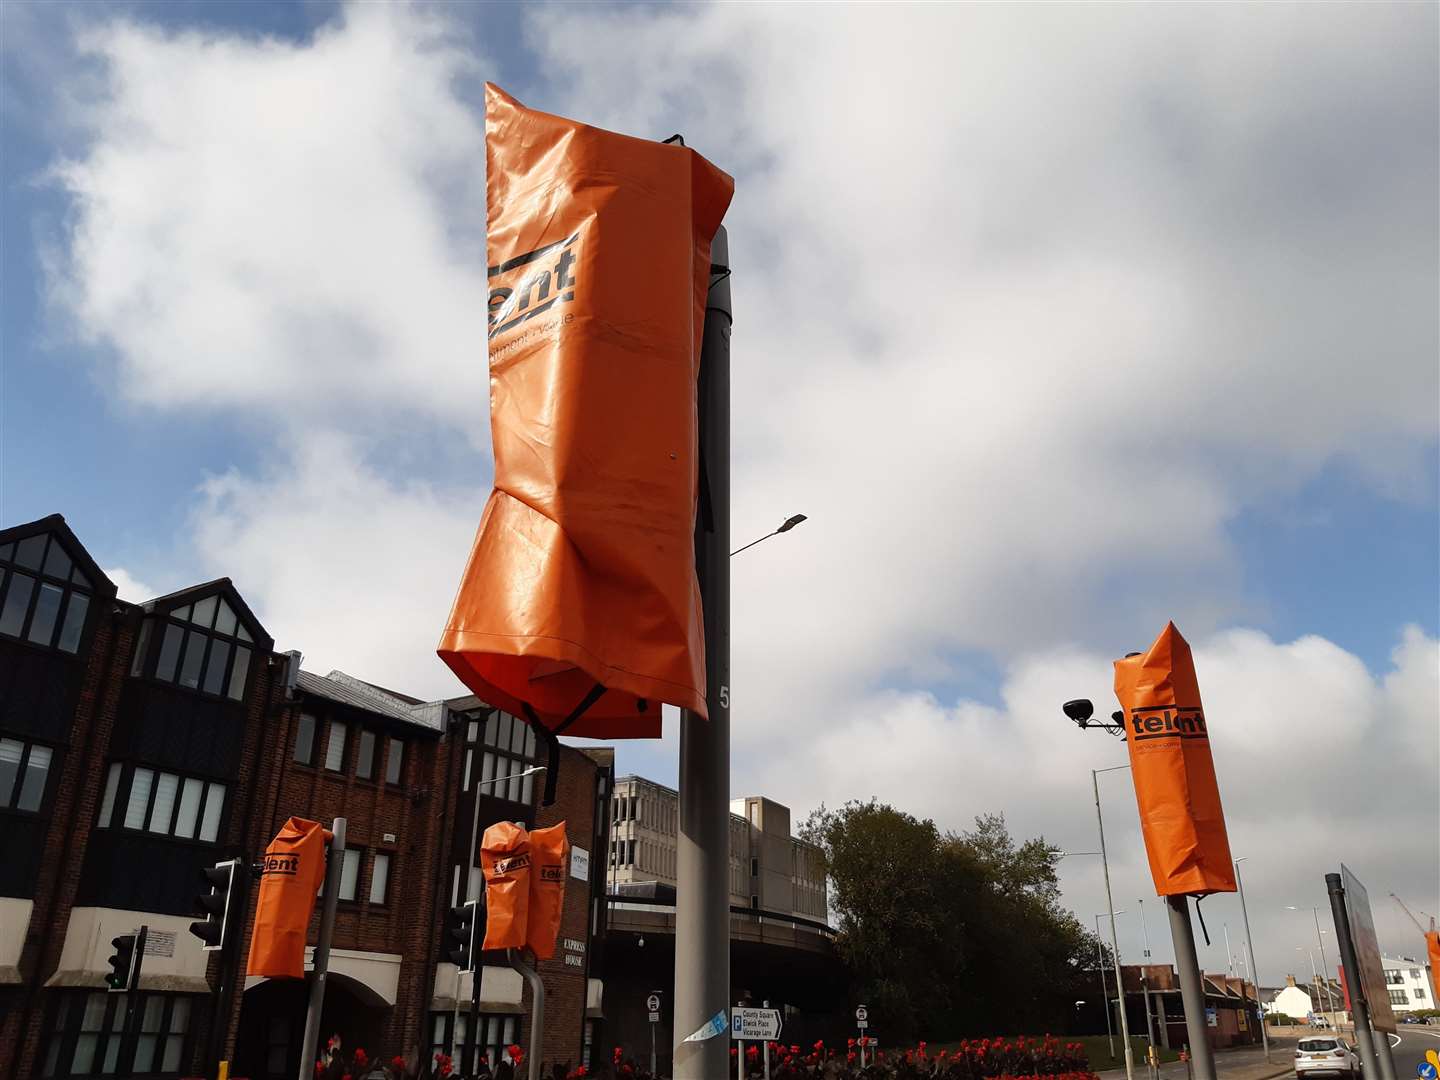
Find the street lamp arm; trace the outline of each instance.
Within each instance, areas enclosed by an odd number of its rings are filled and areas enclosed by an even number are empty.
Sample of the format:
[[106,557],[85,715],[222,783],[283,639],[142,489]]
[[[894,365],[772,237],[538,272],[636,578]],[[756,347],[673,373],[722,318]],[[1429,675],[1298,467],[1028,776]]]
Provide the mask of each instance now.
[[796,514],[788,518],[775,530],[756,539],[729,553],[730,558],[772,537],[789,531],[799,524],[807,520],[807,516],[803,514]]

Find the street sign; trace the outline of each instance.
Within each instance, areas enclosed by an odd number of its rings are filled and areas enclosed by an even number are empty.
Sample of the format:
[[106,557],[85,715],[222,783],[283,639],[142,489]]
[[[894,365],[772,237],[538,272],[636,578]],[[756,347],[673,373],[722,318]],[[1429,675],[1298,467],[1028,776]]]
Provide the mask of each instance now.
[[1212,1027],[1218,1027],[1218,1011],[1214,1008],[1206,1008],[1205,1011],[1207,1026]]
[[649,1018],[649,1022],[653,1024],[660,1022],[660,1013],[657,1011],[652,1011],[648,1013]]
[[1374,1030],[1394,1034],[1396,1030],[1396,1022],[1389,997],[1376,930],[1366,890],[1349,868],[1341,863],[1341,873],[1345,894],[1345,906],[1359,969],[1360,989],[1370,1012],[1371,1026]]
[[772,1009],[735,1007],[732,1011],[732,1038],[748,1041],[768,1041],[778,1039],[782,1028],[779,1011]]
[[647,1009],[652,1013],[656,1013],[660,1011],[661,1005],[660,998],[657,993],[651,993],[647,998]]
[[855,1011],[855,1017],[858,1028],[863,1029],[868,1026],[868,1008],[864,1005],[859,1005]]

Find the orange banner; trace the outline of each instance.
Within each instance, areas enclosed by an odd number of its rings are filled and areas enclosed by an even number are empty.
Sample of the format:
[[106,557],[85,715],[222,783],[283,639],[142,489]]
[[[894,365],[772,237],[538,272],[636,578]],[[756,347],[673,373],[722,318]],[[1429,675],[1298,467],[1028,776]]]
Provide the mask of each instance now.
[[531,867],[527,941],[538,960],[553,958],[562,919],[570,850],[565,821],[557,825],[529,831]]
[[438,653],[483,701],[522,717],[529,707],[549,729],[595,738],[659,737],[662,703],[706,713],[703,625],[693,546],[698,480],[696,383],[710,267],[710,243],[733,194],[732,179],[686,147],[627,137],[524,107],[497,87],[486,85],[490,376],[494,482]]
[[510,822],[503,821],[487,827],[482,837],[481,863],[486,885],[486,925],[483,946],[485,950],[519,948],[526,946],[530,895],[531,861],[529,837],[525,829]]
[[1426,933],[1425,937],[1432,989],[1432,1002],[1440,1002],[1440,932],[1432,931]]
[[326,845],[334,837],[317,822],[291,816],[266,850],[246,973],[251,976],[299,979],[304,978],[304,957],[308,927],[319,889],[326,874]]
[[1124,711],[1126,739],[1144,839],[1152,875],[1158,896],[1236,891],[1235,878],[1204,714],[1190,647],[1173,623],[1169,623],[1147,652],[1115,661],[1115,692]]

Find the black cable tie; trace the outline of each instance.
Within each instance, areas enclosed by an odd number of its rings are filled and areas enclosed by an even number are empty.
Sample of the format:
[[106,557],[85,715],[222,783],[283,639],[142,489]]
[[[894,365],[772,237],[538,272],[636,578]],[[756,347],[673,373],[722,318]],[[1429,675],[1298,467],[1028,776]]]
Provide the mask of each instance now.
[[1211,943],[1208,935],[1200,905],[1204,897],[1200,896],[1195,898],[1195,908],[1197,917],[1199,920],[1206,946],[1209,947]]

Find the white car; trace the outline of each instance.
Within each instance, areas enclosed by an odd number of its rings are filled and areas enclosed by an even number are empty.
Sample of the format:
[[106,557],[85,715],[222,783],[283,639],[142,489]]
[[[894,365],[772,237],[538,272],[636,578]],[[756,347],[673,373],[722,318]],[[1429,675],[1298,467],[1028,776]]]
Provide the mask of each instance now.
[[1360,1074],[1360,1062],[1357,1054],[1342,1038],[1326,1036],[1300,1038],[1295,1053],[1295,1072],[1297,1079],[1311,1074],[1332,1073],[1343,1075],[1349,1080],[1355,1080]]

